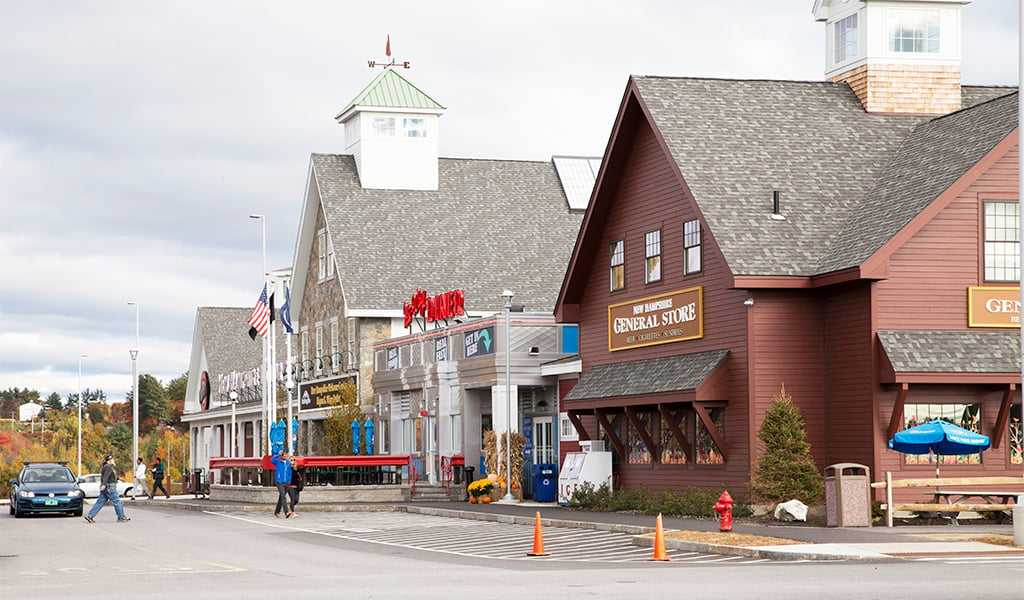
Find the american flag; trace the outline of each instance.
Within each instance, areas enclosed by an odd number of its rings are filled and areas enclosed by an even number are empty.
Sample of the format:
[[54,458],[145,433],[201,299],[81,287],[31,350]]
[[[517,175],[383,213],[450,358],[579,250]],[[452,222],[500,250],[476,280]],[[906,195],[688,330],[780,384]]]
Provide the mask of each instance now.
[[259,336],[265,336],[269,327],[271,312],[268,301],[266,284],[247,322],[256,330]]

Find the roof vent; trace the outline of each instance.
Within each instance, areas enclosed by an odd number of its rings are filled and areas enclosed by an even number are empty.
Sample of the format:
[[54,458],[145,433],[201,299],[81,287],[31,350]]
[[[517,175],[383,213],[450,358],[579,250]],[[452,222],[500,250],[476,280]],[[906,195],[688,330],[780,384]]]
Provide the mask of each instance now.
[[780,214],[780,192],[777,190],[773,190],[772,195],[773,200],[772,213],[769,219],[781,221],[786,219],[784,216]]

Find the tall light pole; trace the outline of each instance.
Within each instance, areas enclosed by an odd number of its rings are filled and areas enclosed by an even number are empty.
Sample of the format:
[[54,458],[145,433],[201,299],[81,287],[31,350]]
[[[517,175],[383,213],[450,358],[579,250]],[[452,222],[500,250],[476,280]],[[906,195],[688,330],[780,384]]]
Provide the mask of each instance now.
[[138,365],[137,360],[139,352],[139,304],[133,301],[128,301],[127,304],[135,307],[135,346],[129,350],[132,361],[133,371],[133,391],[132,395],[133,403],[133,457],[132,466],[136,465],[139,457],[138,445],[139,439],[139,384]]
[[236,406],[238,399],[238,393],[235,391],[231,391],[229,395],[231,406],[231,424],[230,447],[229,457],[235,457],[238,455],[237,448],[236,417]]
[[88,356],[83,354],[79,356],[78,383],[78,437],[77,444],[78,472],[77,470],[78,477],[82,477],[82,386],[81,382],[82,374],[82,360]]
[[512,305],[513,292],[507,289],[502,292],[501,296],[504,302],[503,306],[504,310],[505,368],[506,419],[506,474],[507,478],[506,485],[506,495],[502,498],[501,502],[517,502],[511,491],[513,479],[511,457],[512,410],[511,405],[510,374],[510,313]]
[[[271,449],[270,440],[270,406],[273,397],[268,383],[269,379],[268,374],[268,337],[264,336],[262,341],[263,355],[263,359],[261,369],[261,379],[263,386],[263,402],[262,409],[265,432],[264,439],[266,443],[267,454]],[[268,281],[268,274],[266,264],[266,219],[264,215],[260,214],[250,214],[249,218],[259,220],[261,224],[262,240],[262,268],[261,277],[266,288]],[[267,288],[268,298],[268,303],[271,291]]]

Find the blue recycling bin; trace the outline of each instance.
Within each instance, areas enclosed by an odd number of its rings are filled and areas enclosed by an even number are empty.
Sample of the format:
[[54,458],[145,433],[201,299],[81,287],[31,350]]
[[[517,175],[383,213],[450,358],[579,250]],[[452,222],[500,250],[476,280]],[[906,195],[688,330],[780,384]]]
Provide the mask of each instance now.
[[556,498],[557,486],[557,465],[553,464],[534,464],[532,466],[533,484],[534,482],[533,494],[534,500],[538,502],[554,502]]

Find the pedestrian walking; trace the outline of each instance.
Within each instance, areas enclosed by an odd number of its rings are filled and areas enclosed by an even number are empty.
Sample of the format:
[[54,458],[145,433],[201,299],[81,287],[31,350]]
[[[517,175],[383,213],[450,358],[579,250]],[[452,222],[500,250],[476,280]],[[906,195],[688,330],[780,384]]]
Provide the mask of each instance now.
[[299,494],[304,487],[304,479],[302,474],[296,466],[296,460],[293,455],[290,460],[291,464],[292,474],[288,490],[291,497],[292,511],[292,516],[295,516],[295,507],[299,502]]
[[286,451],[282,451],[279,455],[272,457],[271,461],[275,469],[275,483],[279,494],[277,504],[275,510],[275,517],[280,518],[283,510],[287,519],[294,515],[289,488],[291,482],[292,474],[291,457]]
[[126,522],[130,520],[125,514],[118,495],[117,484],[118,478],[115,467],[115,459],[113,455],[107,455],[104,460],[104,464],[101,470],[100,491],[97,500],[85,518],[88,523],[94,523],[94,518],[108,501],[114,506],[117,517],[117,522]]
[[146,487],[146,476],[147,468],[142,458],[141,457],[137,459],[137,463],[135,467],[133,478],[132,498],[133,502],[136,498],[140,489],[143,496],[148,496],[150,495]]
[[154,479],[153,489],[149,496],[152,500],[157,490],[162,491],[167,498],[171,497],[163,485],[164,473],[164,468],[160,457],[156,457],[151,469]]

